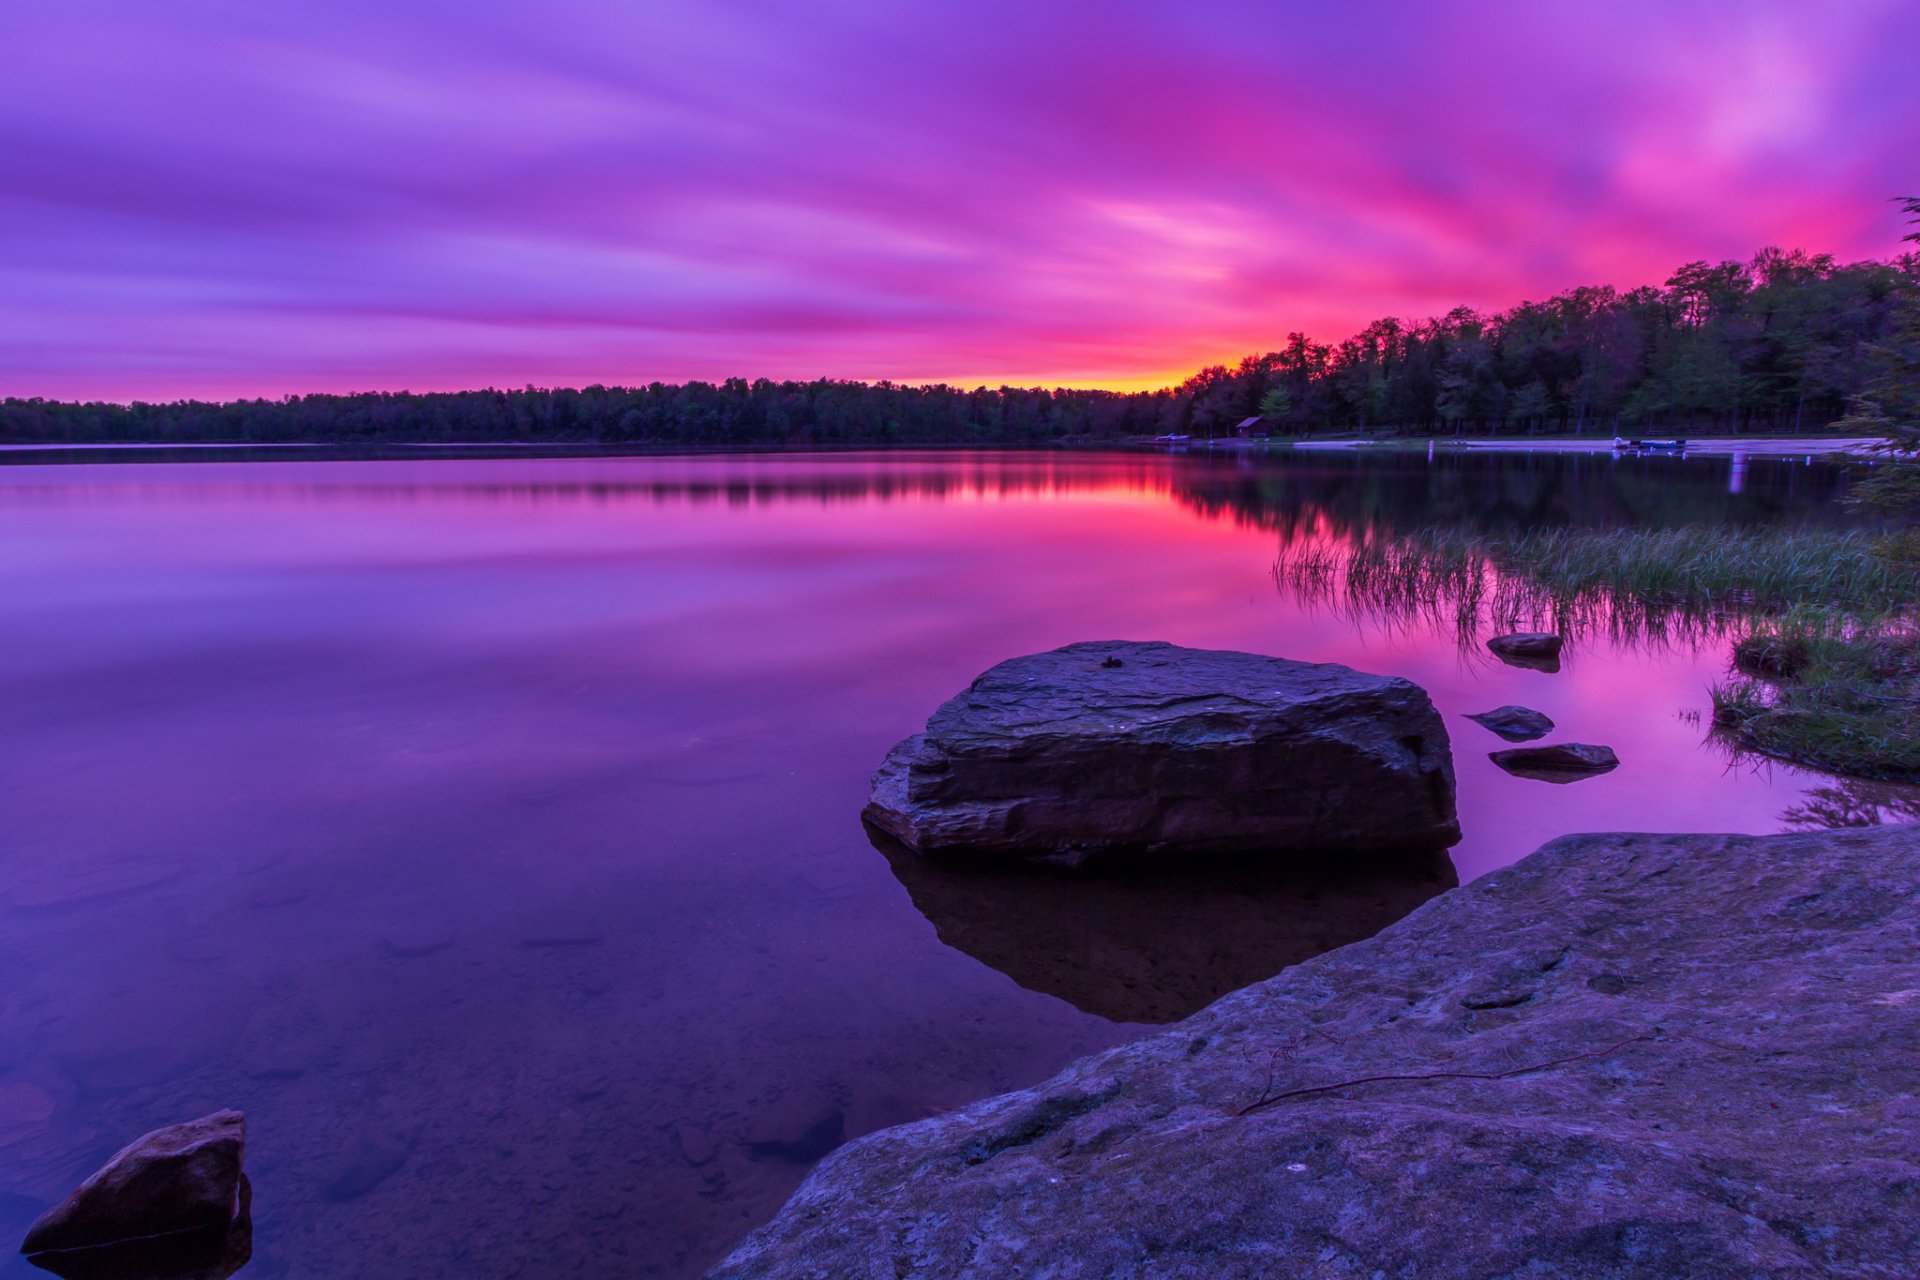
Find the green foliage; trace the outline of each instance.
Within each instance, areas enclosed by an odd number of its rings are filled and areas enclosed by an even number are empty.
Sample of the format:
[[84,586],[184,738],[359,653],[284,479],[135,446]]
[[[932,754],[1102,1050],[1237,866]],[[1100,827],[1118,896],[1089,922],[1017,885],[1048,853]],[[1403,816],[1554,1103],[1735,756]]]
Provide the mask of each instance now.
[[1307,542],[1282,554],[1275,574],[1307,597],[1334,601],[1375,617],[1451,617],[1459,633],[1472,636],[1483,626],[1544,625],[1571,634],[1597,629],[1626,635],[1728,629],[1749,617],[1815,606],[1843,608],[1856,617],[1890,617],[1920,601],[1920,580],[1883,560],[1874,535],[1858,531],[1687,526],[1669,529],[1544,529],[1497,536],[1446,527],[1375,538],[1349,549]]
[[1447,529],[1376,538],[1343,551],[1313,542],[1282,557],[1275,574],[1308,599],[1338,600],[1354,611],[1387,621],[1418,618],[1453,626],[1464,645],[1476,646],[1488,627],[1540,626],[1574,637],[1597,630],[1637,639],[1732,640],[1732,671],[1712,692],[1717,729],[1741,749],[1865,777],[1920,780],[1920,640],[1912,623],[1920,597],[1920,576],[1898,564],[1889,543],[1912,547],[1911,536],[1820,530],[1742,530],[1694,526],[1667,530],[1555,530],[1492,537]]
[[[1895,310],[1885,338],[1868,346],[1874,373],[1852,401],[1848,415],[1835,424],[1838,429],[1877,436],[1884,441],[1879,450],[1890,464],[1873,472],[1856,488],[1856,500],[1883,510],[1920,512],[1920,401],[1920,255],[1907,255],[1900,262],[1903,272]],[[1920,198],[1907,198],[1899,201],[1916,224],[1920,224]],[[1920,230],[1906,236],[1904,240],[1920,242]]]
[[1334,346],[1292,332],[1278,349],[1202,370],[1177,387],[1129,395],[1103,391],[902,385],[825,379],[803,382],[735,379],[714,383],[307,396],[226,403],[76,404],[16,399],[0,400],[0,441],[598,441],[676,447],[842,446],[873,442],[1022,445],[1064,440],[1113,441],[1174,431],[1220,434],[1256,414],[1294,430],[1396,430],[1409,433],[1793,431],[1820,427],[1846,415],[1844,430],[1900,435],[1920,417],[1920,253],[1885,262],[1837,263],[1830,257],[1769,248],[1746,263],[1689,263],[1659,288],[1584,287],[1488,316],[1465,307],[1425,321],[1380,320]]
[[1797,655],[1788,670],[1737,675],[1712,690],[1716,727],[1738,746],[1769,756],[1863,777],[1896,780],[1920,780],[1920,636],[1906,625],[1861,626],[1844,615],[1801,615],[1761,625],[1741,643],[1744,649],[1762,646]]

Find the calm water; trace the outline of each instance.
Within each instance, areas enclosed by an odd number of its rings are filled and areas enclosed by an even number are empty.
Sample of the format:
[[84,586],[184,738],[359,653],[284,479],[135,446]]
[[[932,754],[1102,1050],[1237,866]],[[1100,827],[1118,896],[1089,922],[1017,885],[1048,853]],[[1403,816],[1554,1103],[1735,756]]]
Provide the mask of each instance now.
[[[1020,1085],[1322,947],[1368,934],[1445,886],[1501,866],[1562,832],[1616,828],[1772,831],[1819,813],[1865,818],[1908,797],[1727,760],[1698,722],[1724,654],[1630,644],[1586,644],[1554,676],[1489,662],[1420,627],[1373,628],[1292,599],[1271,574],[1281,544],[1435,517],[1485,525],[1831,519],[1839,478],[1805,463],[1561,457],[1318,456],[1260,464],[1134,456],[1018,454],[146,463],[0,466],[0,1111],[0,1244],[123,1142],[156,1125],[232,1105],[250,1113],[257,1234],[249,1277],[688,1276],[769,1214],[833,1141]],[[1465,840],[1451,858],[1389,877],[1240,874],[1198,884],[944,876],[876,852],[856,821],[870,769],[941,701],[1002,657],[1102,637],[1153,638],[1349,664],[1410,677],[1430,689],[1455,739]],[[1573,739],[1613,744],[1623,767],[1569,787],[1508,778],[1485,759],[1501,742],[1460,716],[1509,701],[1540,707]]]

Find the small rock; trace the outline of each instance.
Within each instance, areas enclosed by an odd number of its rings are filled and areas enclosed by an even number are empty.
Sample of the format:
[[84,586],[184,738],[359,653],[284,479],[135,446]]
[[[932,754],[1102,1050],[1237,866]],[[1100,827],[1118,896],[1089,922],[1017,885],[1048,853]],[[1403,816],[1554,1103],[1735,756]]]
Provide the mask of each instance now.
[[1542,632],[1517,632],[1494,637],[1487,641],[1487,647],[1498,655],[1533,659],[1556,658],[1560,655],[1564,641],[1558,634]]
[[1566,743],[1548,746],[1515,748],[1489,753],[1489,758],[1509,773],[1537,780],[1564,783],[1612,770],[1620,763],[1612,748],[1594,744]]
[[220,1111],[196,1120],[153,1130],[117,1153],[66,1200],[40,1217],[30,1229],[20,1250],[29,1256],[49,1251],[99,1249],[155,1237],[202,1233],[224,1236],[240,1219],[245,1181],[242,1168],[246,1134],[246,1118],[238,1111]]
[[678,1148],[684,1160],[691,1166],[702,1166],[711,1160],[715,1153],[714,1147],[704,1131],[683,1123],[677,1128],[676,1137]]
[[836,1108],[817,1119],[805,1129],[792,1138],[771,1137],[749,1140],[746,1144],[751,1155],[757,1158],[774,1158],[800,1163],[814,1163],[845,1142],[845,1115],[841,1109]]
[[1509,741],[1528,741],[1541,737],[1554,730],[1554,722],[1542,713],[1526,707],[1509,704],[1484,713],[1470,714],[1466,717]]
[[385,1134],[368,1132],[361,1135],[348,1150],[344,1163],[325,1189],[327,1199],[337,1202],[352,1200],[372,1190],[405,1165],[409,1154],[408,1148]]

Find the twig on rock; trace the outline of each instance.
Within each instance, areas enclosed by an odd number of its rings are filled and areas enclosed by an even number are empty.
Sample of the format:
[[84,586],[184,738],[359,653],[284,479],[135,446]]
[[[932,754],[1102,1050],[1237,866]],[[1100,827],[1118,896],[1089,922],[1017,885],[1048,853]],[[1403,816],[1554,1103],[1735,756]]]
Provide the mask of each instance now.
[[1493,1072],[1446,1071],[1421,1073],[1392,1073],[1353,1078],[1325,1084],[1309,1086],[1272,1093],[1270,1076],[1267,1092],[1255,1101],[1233,1112],[1237,1116],[1245,1116],[1287,1100],[1374,1083],[1395,1082],[1426,1082],[1442,1080],[1478,1080],[1493,1081],[1546,1070],[1571,1063],[1608,1056],[1632,1044],[1652,1038],[1659,1028],[1640,1032],[1600,1048]]

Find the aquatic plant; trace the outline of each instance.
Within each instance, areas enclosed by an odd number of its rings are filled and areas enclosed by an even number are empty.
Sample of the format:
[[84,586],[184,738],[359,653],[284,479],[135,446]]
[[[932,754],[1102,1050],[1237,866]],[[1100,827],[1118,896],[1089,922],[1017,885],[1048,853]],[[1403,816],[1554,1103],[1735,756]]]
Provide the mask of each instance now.
[[1274,567],[1276,581],[1300,595],[1379,624],[1451,627],[1464,648],[1476,649],[1488,629],[1548,629],[1570,638],[1602,633],[1627,643],[1731,642],[1729,676],[1710,690],[1717,734],[1739,749],[1864,777],[1920,780],[1920,631],[1915,631],[1920,577],[1873,532],[1823,529],[1755,529],[1694,526],[1651,530],[1541,530],[1497,536],[1442,528],[1341,544],[1319,541],[1284,550]]
[[1890,618],[1920,601],[1920,578],[1880,554],[1879,539],[1863,531],[1686,526],[1666,529],[1552,529],[1493,535],[1454,529],[1429,529],[1342,545],[1313,541],[1284,549],[1274,567],[1276,580],[1310,601],[1324,602],[1373,621],[1448,623],[1467,641],[1486,627],[1540,626],[1573,637],[1596,631],[1639,640],[1709,638],[1741,628],[1748,619],[1814,606],[1841,608],[1858,619]]
[[[1770,756],[1864,777],[1903,781],[1920,779],[1920,634],[1904,622],[1864,626],[1838,612],[1805,611],[1757,624],[1736,649],[1735,674],[1712,689],[1715,728],[1738,746]],[[1754,666],[1755,654],[1765,655],[1771,660]]]

